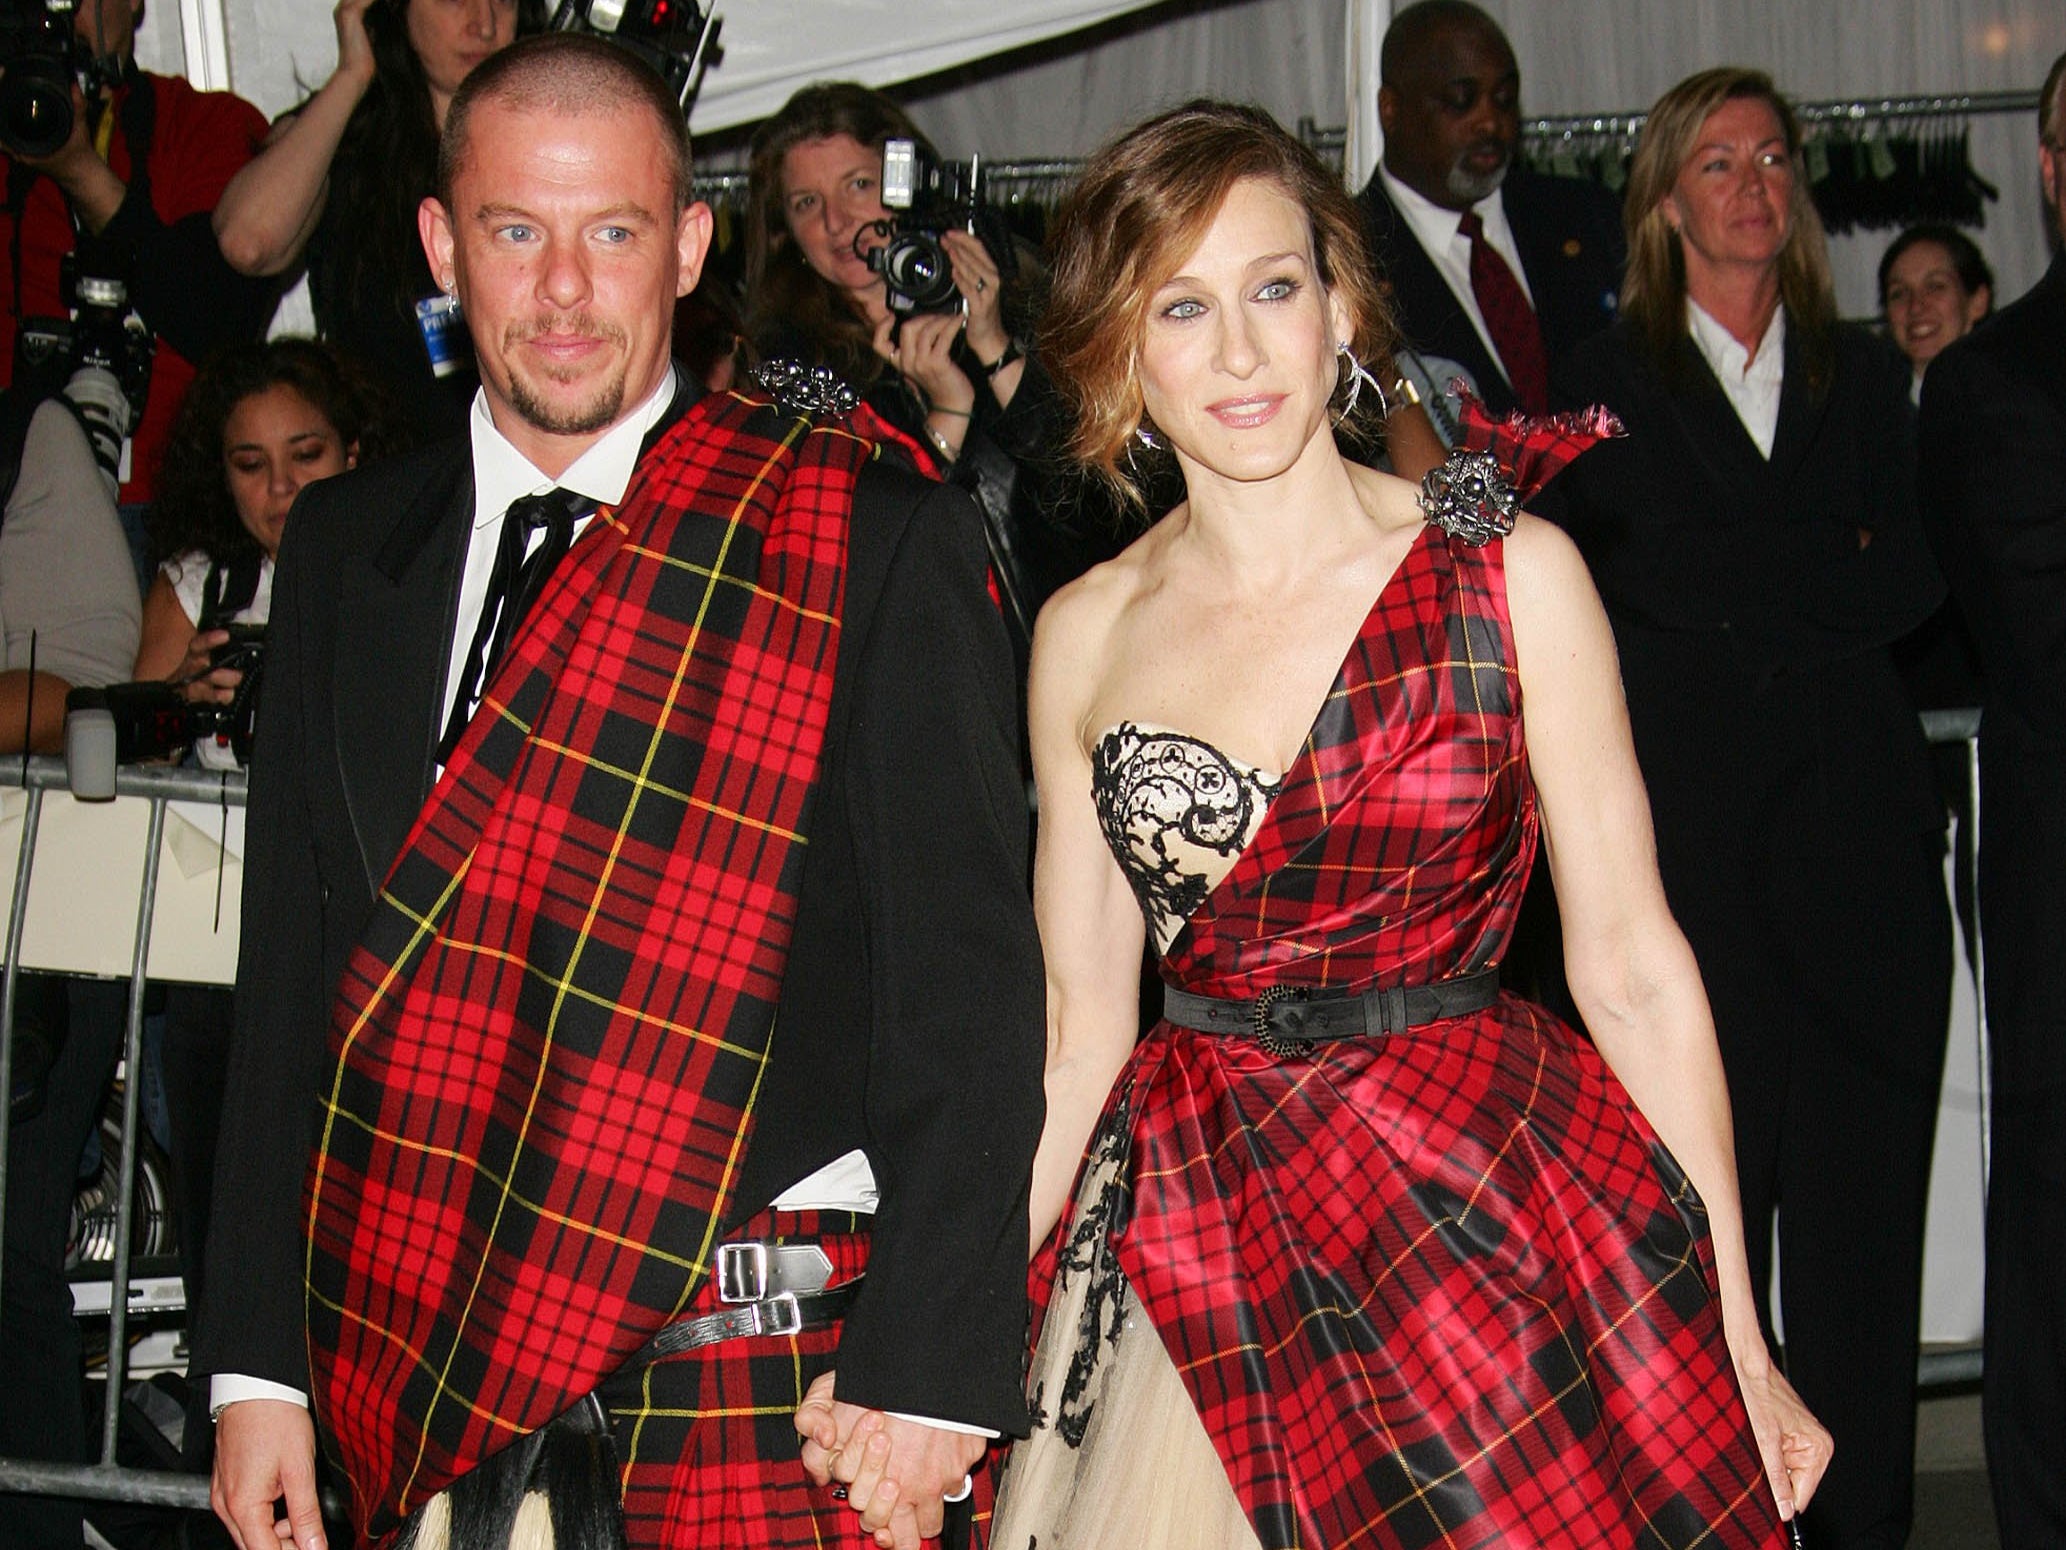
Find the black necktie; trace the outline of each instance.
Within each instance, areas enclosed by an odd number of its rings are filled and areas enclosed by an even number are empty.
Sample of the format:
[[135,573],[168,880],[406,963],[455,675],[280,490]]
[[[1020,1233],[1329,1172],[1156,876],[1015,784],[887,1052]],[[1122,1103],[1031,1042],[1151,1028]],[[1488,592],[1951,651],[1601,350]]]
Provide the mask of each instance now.
[[[479,622],[466,658],[464,671],[439,750],[440,763],[447,761],[523,619],[570,548],[575,522],[594,511],[597,502],[574,491],[556,488],[543,494],[519,497],[507,508]],[[534,549],[530,538],[542,530],[543,536]]]

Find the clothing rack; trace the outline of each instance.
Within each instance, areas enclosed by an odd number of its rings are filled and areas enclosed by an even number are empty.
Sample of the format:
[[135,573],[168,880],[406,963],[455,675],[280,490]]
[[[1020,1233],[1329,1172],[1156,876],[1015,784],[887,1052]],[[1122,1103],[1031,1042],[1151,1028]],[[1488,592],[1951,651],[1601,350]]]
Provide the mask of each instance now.
[[[1995,92],[1991,93],[1937,94],[1794,102],[1794,112],[1804,126],[1841,123],[1854,124],[1877,121],[1978,116],[2017,112],[2034,113],[2038,104],[2037,92]],[[1592,113],[1529,118],[1521,123],[1523,141],[1544,141],[1562,137],[1624,135],[1633,138],[1647,118],[1647,110],[1606,114]]]

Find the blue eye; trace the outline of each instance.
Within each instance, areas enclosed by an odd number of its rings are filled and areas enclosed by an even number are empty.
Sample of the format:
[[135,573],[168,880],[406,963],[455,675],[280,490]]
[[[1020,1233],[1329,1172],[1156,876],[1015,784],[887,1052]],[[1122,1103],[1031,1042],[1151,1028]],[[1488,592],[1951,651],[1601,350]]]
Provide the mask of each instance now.
[[1201,302],[1190,298],[1185,298],[1169,304],[1163,311],[1164,316],[1173,320],[1184,321],[1203,315],[1205,308]]
[[1297,295],[1300,288],[1297,282],[1288,278],[1278,278],[1265,283],[1256,294],[1256,299],[1263,301],[1287,300]]

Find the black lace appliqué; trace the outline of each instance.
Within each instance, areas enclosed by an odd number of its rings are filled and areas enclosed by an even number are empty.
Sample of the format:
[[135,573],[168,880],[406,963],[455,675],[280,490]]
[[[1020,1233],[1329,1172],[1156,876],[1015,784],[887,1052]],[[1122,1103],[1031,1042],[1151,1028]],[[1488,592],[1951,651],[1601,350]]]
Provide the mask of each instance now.
[[1100,738],[1092,760],[1092,790],[1104,834],[1157,936],[1192,916],[1210,891],[1213,882],[1172,850],[1177,842],[1226,856],[1236,856],[1251,836],[1257,814],[1282,790],[1283,781],[1269,782],[1197,738],[1121,722]]
[[1116,1344],[1129,1312],[1128,1288],[1111,1246],[1113,1233],[1122,1229],[1131,1212],[1125,1162],[1130,1132],[1129,1103],[1123,1099],[1112,1110],[1091,1143],[1084,1169],[1087,1178],[1103,1174],[1103,1183],[1081,1209],[1058,1253],[1057,1281],[1087,1276],[1086,1292],[1071,1360],[1060,1394],[1050,1412],[1045,1382],[1037,1385],[1029,1403],[1036,1425],[1052,1425],[1057,1435],[1071,1448],[1081,1447],[1096,1405],[1091,1385],[1106,1348]]

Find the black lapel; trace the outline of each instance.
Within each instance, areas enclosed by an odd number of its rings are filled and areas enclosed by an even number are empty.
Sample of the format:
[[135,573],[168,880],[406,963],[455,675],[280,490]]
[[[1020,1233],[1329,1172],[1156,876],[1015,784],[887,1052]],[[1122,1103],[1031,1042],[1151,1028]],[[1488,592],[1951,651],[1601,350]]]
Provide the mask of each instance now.
[[1714,480],[1727,488],[1753,487],[1767,478],[1768,466],[1708,362],[1689,333],[1682,333],[1675,342],[1669,368],[1672,390],[1663,396],[1683,429],[1685,443],[1708,467]]
[[1375,262],[1393,290],[1398,326],[1415,349],[1453,359],[1476,379],[1480,398],[1497,414],[1518,406],[1510,383],[1483,343],[1462,304],[1420,242],[1414,230],[1393,205],[1378,174],[1374,171],[1363,195]]
[[1797,339],[1798,331],[1789,318],[1784,347],[1784,371],[1779,411],[1768,468],[1770,476],[1778,482],[1774,494],[1781,495],[1790,486],[1792,473],[1814,443],[1832,398],[1826,382],[1818,392],[1811,384]]
[[339,580],[337,641],[332,690],[337,770],[371,888],[377,890],[421,808],[430,787],[459,579],[474,504],[470,444],[463,436],[441,448],[412,495],[397,491],[408,504],[375,554],[349,562]]

